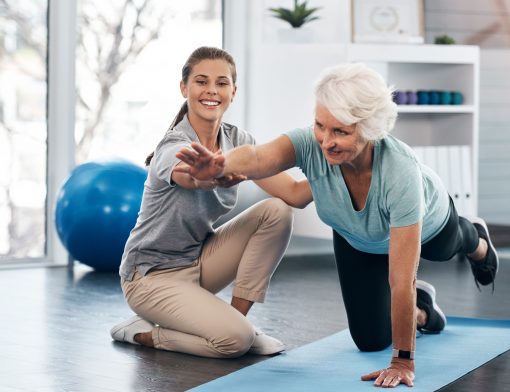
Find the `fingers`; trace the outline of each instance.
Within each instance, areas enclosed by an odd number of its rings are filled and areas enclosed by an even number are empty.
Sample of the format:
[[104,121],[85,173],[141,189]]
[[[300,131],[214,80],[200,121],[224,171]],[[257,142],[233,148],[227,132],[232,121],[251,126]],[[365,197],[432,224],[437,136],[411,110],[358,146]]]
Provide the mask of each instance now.
[[361,376],[361,380],[365,381],[369,381],[377,378],[381,374],[382,370],[378,370],[380,371],[375,371],[366,375]]
[[199,158],[198,154],[192,150],[185,148],[183,148],[176,153],[176,157],[185,163],[189,165],[193,165]]
[[234,173],[233,174],[229,174],[222,177],[216,179],[217,183],[217,185],[221,187],[228,188],[238,184],[239,183],[243,181],[247,180],[247,176]]
[[395,387],[402,383],[410,387],[414,385],[413,383],[414,373],[406,374],[408,373],[402,373],[395,369],[388,368],[376,371],[362,376],[361,379],[364,381],[374,380],[374,386],[382,387],[387,388],[391,387]]
[[186,164],[181,164],[183,165],[178,165],[174,167],[173,171],[176,172],[189,174],[190,172],[190,166],[189,166]]

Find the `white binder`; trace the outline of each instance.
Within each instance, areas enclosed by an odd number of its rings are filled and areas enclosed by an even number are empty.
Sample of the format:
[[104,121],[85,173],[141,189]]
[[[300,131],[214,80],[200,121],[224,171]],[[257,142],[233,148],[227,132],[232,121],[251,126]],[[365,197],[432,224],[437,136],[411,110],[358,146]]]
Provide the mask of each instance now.
[[449,172],[450,186],[449,193],[453,200],[459,215],[465,215],[466,213],[465,196],[463,190],[463,169],[461,153],[461,146],[449,146]]

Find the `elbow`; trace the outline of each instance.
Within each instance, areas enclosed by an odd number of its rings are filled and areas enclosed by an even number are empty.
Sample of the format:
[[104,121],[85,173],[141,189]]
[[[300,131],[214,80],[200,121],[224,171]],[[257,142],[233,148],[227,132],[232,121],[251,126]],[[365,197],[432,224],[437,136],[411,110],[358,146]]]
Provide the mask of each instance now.
[[291,207],[298,209],[303,209],[308,206],[309,203],[310,205],[310,200],[305,199],[298,197],[282,197],[283,200]]
[[309,202],[291,202],[293,203],[288,203],[291,207],[299,209],[303,209],[308,206]]

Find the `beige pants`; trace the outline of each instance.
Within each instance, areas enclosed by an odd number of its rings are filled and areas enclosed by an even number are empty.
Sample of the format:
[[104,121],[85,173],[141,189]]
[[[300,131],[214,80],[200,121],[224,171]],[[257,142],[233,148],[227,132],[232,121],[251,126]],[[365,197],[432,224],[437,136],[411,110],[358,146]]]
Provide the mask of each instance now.
[[152,332],[153,341],[156,348],[215,358],[232,358],[242,355],[250,349],[254,339],[254,331],[252,326],[241,313],[225,302],[214,295],[234,281],[233,296],[256,302],[263,302],[270,279],[286,250],[292,229],[293,216],[291,208],[279,199],[274,198],[261,201],[223,225],[206,240],[200,256],[191,267],[150,272],[145,276],[136,273],[132,281],[121,280],[122,288],[129,306],[141,317],[156,324]]

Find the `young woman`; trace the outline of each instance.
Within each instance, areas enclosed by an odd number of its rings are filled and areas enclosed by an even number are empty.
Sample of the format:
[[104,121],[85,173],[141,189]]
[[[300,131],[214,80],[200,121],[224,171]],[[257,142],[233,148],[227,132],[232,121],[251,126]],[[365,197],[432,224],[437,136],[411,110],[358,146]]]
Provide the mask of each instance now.
[[[315,89],[316,104],[314,126],[289,132],[265,145],[239,147],[226,154],[214,153],[199,145],[193,144],[194,150],[180,150],[177,156],[190,166],[181,166],[178,170],[204,180],[235,172],[255,179],[273,175],[294,166],[300,167],[310,182],[319,218],[333,228],[334,248],[343,297],[352,338],[361,351],[382,350],[393,344],[393,354],[389,367],[362,376],[363,380],[375,379],[375,386],[394,387],[401,383],[413,386],[416,328],[437,334],[445,327],[446,319],[435,301],[436,293],[433,286],[416,278],[420,256],[426,259],[438,261],[448,260],[458,253],[467,256],[477,284],[487,285],[493,283],[498,269],[498,257],[491,243],[485,222],[480,217],[470,221],[458,216],[454,205],[438,176],[431,170],[417,161],[412,149],[389,134],[395,122],[397,111],[392,99],[392,92],[380,75],[361,64],[347,64],[326,70]],[[308,202],[306,195],[298,203]]]
[[[254,302],[263,302],[271,277],[282,257],[289,241],[293,221],[291,208],[280,199],[274,198],[261,201],[217,229],[213,229],[214,222],[233,208],[237,198],[237,183],[246,177],[234,174],[202,181],[175,170],[183,163],[174,156],[178,150],[199,143],[212,152],[227,151],[244,144],[254,144],[254,137],[235,126],[222,122],[222,117],[236,95],[236,71],[234,61],[228,53],[218,48],[200,47],[191,54],[182,70],[181,92],[186,101],[164,137],[146,161],[149,170],[138,220],[127,241],[120,269],[121,283],[126,301],[137,315],[111,328],[111,335],[114,340],[207,357],[222,358],[236,357],[248,352],[263,355],[273,354],[284,350],[284,345],[251,325],[246,316]],[[267,192],[286,201],[289,205],[300,207],[299,200],[311,200],[311,192],[306,180],[298,182],[283,173],[274,177],[256,182]],[[228,304],[214,295],[234,281],[232,303]]]

